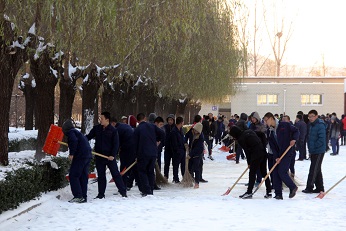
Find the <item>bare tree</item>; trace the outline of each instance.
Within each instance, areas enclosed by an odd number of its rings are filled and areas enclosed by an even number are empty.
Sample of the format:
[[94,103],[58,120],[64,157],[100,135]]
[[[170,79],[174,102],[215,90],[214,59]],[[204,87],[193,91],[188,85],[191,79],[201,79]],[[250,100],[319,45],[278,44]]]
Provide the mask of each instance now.
[[[273,8],[269,10],[273,13],[273,20],[272,18],[273,25],[269,25],[269,12],[265,6],[264,0],[262,0],[263,8],[264,8],[263,13],[264,20],[270,43],[271,48],[273,52],[276,64],[276,76],[279,78],[282,64],[282,62],[287,46],[287,44],[291,37],[293,33],[293,21],[289,21],[287,29],[286,26],[286,19],[284,15],[280,15],[280,10],[277,6],[277,1],[273,1]],[[283,7],[282,5],[279,6]]]

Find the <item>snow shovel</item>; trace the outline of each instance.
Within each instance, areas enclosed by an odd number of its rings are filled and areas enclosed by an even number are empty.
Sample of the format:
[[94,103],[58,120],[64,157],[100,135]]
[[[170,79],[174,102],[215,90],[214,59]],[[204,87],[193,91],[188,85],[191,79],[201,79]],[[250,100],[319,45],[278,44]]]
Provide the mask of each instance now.
[[223,196],[228,195],[235,186],[244,175],[247,171],[249,169],[248,165],[247,167],[241,175],[233,185],[233,186],[228,188],[226,192],[223,194],[221,195]]
[[261,186],[270,175],[278,164],[279,164],[282,159],[293,146],[289,146],[281,156],[279,159],[280,160],[276,162],[267,174],[263,179],[261,182],[256,188],[252,194],[255,194]]
[[346,175],[342,178],[335,184],[329,189],[325,192],[319,192],[321,193],[317,196],[316,197],[316,198],[320,198],[321,199],[335,187],[342,181],[346,178]]
[[[68,146],[68,144],[64,142],[62,142],[62,140],[64,136],[62,129],[62,128],[52,124],[48,133],[47,136],[45,143],[43,147],[43,151],[48,154],[51,155],[56,156],[61,144],[62,145]],[[103,155],[92,151],[92,154],[108,159],[108,156]]]

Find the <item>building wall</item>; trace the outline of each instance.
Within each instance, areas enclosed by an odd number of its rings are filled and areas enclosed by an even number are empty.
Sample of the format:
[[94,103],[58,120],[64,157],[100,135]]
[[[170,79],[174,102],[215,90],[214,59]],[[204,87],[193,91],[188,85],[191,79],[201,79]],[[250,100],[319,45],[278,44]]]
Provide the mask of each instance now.
[[[334,112],[338,115],[339,119],[344,111],[344,93],[346,89],[344,82],[346,81],[344,76],[338,77],[303,77],[249,77],[245,78],[242,84],[238,87],[238,91],[236,95],[230,97],[230,102],[223,102],[212,104],[206,104],[202,103],[202,107],[200,113],[202,115],[207,114],[211,112],[216,115],[220,112],[229,110],[231,114],[239,114],[243,112],[249,114],[254,111],[258,111],[261,117],[267,112],[270,112],[279,114],[284,113],[294,119],[298,111],[302,111],[305,113],[312,109],[317,110],[319,114],[324,114]],[[278,105],[257,105],[257,94],[278,94]],[[301,105],[301,94],[322,94],[322,105]],[[218,109],[213,111],[214,108]]]
[[[248,114],[256,110],[262,117],[266,112],[270,112],[279,114],[284,113],[293,119],[298,111],[302,111],[307,114],[309,110],[313,109],[317,110],[319,114],[324,114],[334,112],[336,112],[339,118],[343,114],[344,96],[344,83],[247,83],[242,86],[239,91],[231,100],[231,104],[232,114],[244,112]],[[322,105],[311,105],[309,106],[301,105],[301,94],[322,94]],[[278,105],[257,105],[257,94],[278,94]]]

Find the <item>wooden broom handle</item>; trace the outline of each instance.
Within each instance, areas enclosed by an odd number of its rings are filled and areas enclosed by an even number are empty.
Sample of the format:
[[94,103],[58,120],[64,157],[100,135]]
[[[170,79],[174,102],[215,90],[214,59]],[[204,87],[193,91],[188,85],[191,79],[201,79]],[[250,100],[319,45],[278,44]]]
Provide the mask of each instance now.
[[249,168],[248,165],[247,167],[244,171],[236,181],[230,189],[229,192],[233,191],[232,190],[236,185],[239,181],[245,174]]
[[122,175],[123,175],[129,171],[137,162],[137,160],[136,160],[127,168],[126,169],[124,172],[120,172],[121,174]]
[[279,164],[282,159],[293,146],[290,145],[281,156],[277,162],[276,160],[276,162],[267,174],[263,179],[259,185],[257,187],[253,193],[254,194],[260,187],[265,181],[273,171],[278,164]]
[[[92,151],[92,154],[102,157],[108,159],[108,156],[103,155],[96,152]],[[64,142],[60,141],[56,141],[60,144],[63,145],[68,146],[68,144]]]

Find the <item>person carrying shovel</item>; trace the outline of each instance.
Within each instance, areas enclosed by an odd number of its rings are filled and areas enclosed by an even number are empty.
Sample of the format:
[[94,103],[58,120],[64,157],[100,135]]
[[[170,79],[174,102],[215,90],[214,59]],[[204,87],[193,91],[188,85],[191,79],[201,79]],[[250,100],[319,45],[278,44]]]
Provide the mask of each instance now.
[[67,119],[64,123],[62,127],[63,133],[68,137],[69,157],[68,157],[71,162],[69,173],[70,184],[72,193],[74,197],[68,202],[75,203],[83,203],[87,202],[87,193],[88,175],[89,171],[90,161],[92,157],[90,144],[83,134],[74,128],[73,124],[71,119]]

